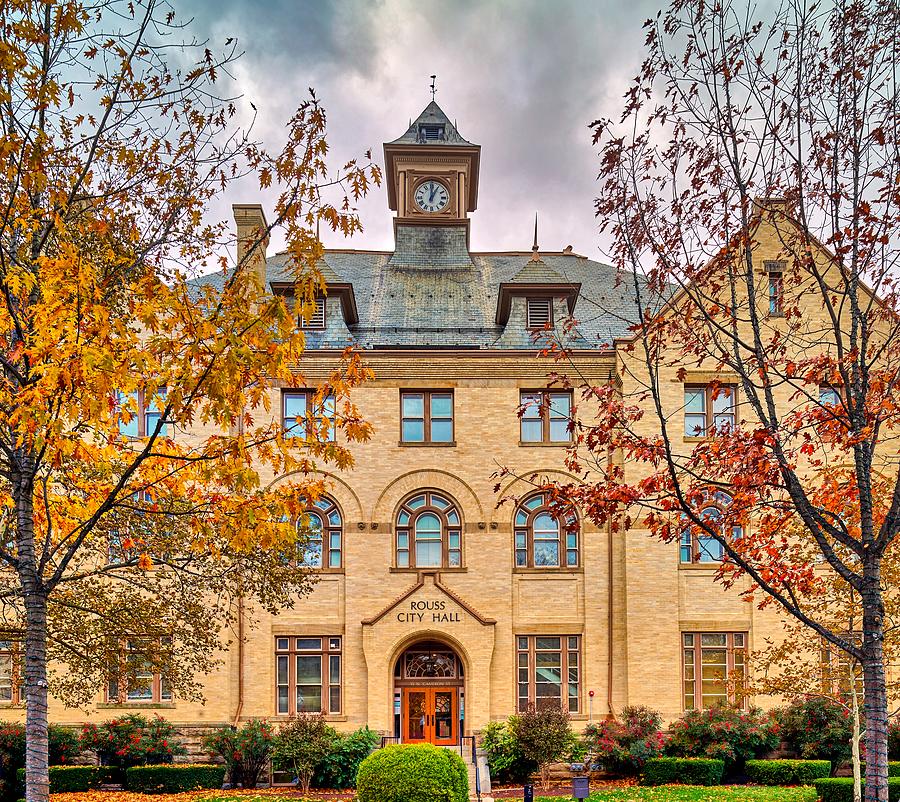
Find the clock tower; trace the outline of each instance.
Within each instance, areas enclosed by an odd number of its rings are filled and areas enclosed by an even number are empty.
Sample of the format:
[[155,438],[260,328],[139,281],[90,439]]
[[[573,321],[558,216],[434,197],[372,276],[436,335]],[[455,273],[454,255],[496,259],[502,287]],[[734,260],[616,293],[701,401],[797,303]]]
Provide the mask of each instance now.
[[469,213],[476,209],[480,152],[480,146],[463,139],[455,127],[433,99],[401,137],[384,145],[385,162],[389,207],[398,213],[394,219],[395,237],[400,226],[454,227],[463,230],[468,243]]

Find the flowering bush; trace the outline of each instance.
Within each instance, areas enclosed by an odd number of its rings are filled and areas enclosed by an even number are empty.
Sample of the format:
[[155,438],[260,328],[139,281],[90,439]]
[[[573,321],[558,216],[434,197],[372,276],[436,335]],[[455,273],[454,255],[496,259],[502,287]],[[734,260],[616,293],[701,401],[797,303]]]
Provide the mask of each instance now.
[[[17,769],[23,768],[25,761],[25,734],[24,725],[19,723],[0,722],[0,779],[0,799],[17,799],[22,796],[21,789],[16,786]],[[70,764],[79,753],[79,742],[77,734],[71,729],[50,723],[48,728],[49,750],[49,763],[54,766]]]
[[660,730],[661,717],[659,713],[643,706],[624,707],[619,720],[611,720],[589,725],[584,732],[589,749],[597,761],[612,772],[627,775],[636,775],[640,773],[648,759],[662,756],[665,739]]
[[139,714],[130,714],[119,718],[110,720],[99,725],[87,724],[83,727],[80,740],[82,749],[95,752],[101,764],[114,767],[122,771],[132,766],[171,763],[176,755],[186,754],[186,750],[176,737],[174,725],[157,715],[151,721]]
[[731,706],[717,706],[710,709],[688,711],[670,727],[669,738],[665,746],[666,753],[673,756],[714,758],[724,760],[727,772],[739,771],[747,759],[759,758],[776,748],[780,741],[779,727],[775,718],[754,707],[744,709]]
[[782,738],[796,754],[805,759],[830,760],[833,767],[849,759],[851,755],[850,743],[852,728],[849,713],[846,708],[831,699],[817,697],[797,700],[780,712],[779,717]]
[[217,730],[206,737],[203,742],[203,749],[220,757],[226,765],[232,786],[239,786],[243,788],[255,788],[260,776],[268,761],[273,747],[274,729],[263,720],[251,720],[239,729],[228,727]]

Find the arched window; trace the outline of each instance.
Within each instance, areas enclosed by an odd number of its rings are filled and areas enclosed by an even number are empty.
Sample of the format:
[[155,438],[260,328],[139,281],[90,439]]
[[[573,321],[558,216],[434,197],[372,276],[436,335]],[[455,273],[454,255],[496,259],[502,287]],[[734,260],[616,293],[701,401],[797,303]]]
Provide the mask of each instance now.
[[298,533],[302,540],[300,560],[304,567],[338,569],[342,567],[342,519],[340,511],[334,501],[327,497],[322,497],[306,510],[298,521]]
[[516,510],[515,519],[515,565],[519,568],[572,568],[580,565],[578,535],[578,521],[574,512],[568,513],[563,521],[553,516],[549,508],[549,499],[546,493],[537,493],[525,499]]
[[455,503],[441,494],[431,491],[424,491],[411,496],[401,506],[396,517],[396,566],[403,568],[452,568],[461,567],[461,538],[462,528],[461,519]]
[[[724,556],[724,548],[722,542],[702,528],[687,524],[681,533],[680,548],[680,562],[685,563],[711,563],[720,562]],[[709,494],[698,516],[711,528],[718,529],[725,536],[723,514],[732,502],[732,496],[720,491]],[[731,528],[731,538],[736,540],[743,536],[743,527],[734,524]]]

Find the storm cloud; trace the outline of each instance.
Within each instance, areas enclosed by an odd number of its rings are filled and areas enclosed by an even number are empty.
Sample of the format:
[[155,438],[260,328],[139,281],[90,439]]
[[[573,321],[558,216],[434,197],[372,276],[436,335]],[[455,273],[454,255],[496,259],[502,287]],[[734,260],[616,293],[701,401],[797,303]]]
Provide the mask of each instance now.
[[[381,144],[400,136],[430,100],[430,74],[437,74],[437,100],[465,138],[483,146],[478,210],[472,215],[472,250],[527,250],[531,245],[534,213],[540,213],[540,246],[549,251],[572,245],[576,252],[598,258],[600,242],[592,207],[598,164],[588,123],[599,117],[617,116],[628,80],[637,72],[641,61],[642,23],[656,12],[659,1],[591,2],[584,0],[501,0],[497,2],[407,0],[315,2],[311,0],[270,0],[264,4],[229,0],[185,0],[177,5],[179,16],[194,16],[194,31],[217,46],[236,36],[245,54],[232,71],[241,93],[259,109],[255,133],[274,149],[280,144],[284,125],[312,85],[328,110],[331,151],[340,160],[370,148],[381,163]],[[326,246],[390,249],[393,243],[391,216],[383,190],[376,190],[359,206],[365,231],[349,242],[329,233],[323,236]],[[247,184],[239,196],[222,198],[214,212],[226,216],[231,202],[268,202]]]

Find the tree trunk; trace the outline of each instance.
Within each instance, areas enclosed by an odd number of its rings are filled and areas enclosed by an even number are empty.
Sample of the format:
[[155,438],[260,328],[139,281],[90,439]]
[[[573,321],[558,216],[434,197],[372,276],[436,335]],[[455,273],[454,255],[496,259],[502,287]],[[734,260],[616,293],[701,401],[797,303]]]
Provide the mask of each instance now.
[[883,647],[883,628],[884,614],[880,581],[880,565],[874,560],[864,567],[864,573],[869,585],[861,595],[863,606],[863,668],[866,747],[866,777],[865,802],[888,802],[888,707]]
[[47,594],[41,577],[38,573],[34,533],[33,482],[33,462],[27,454],[21,457],[22,471],[13,477],[13,494],[16,506],[16,541],[19,563],[19,580],[24,602],[25,616],[25,643],[24,680],[26,704],[26,721],[25,786],[27,802],[49,802],[49,788],[47,648]]
[[26,746],[25,765],[27,802],[47,802],[49,797],[48,702],[46,646],[47,640],[47,598],[42,592],[32,592],[26,596],[25,681],[26,705]]

